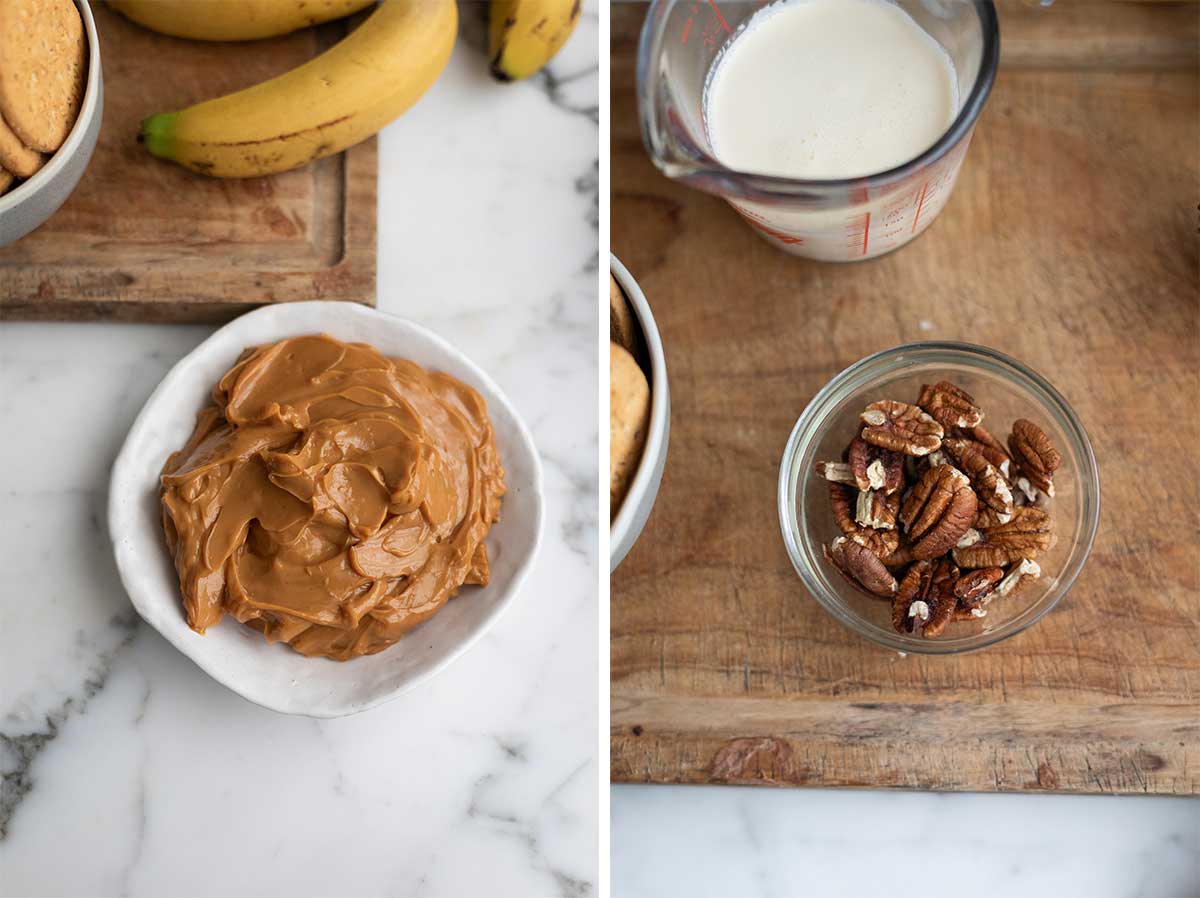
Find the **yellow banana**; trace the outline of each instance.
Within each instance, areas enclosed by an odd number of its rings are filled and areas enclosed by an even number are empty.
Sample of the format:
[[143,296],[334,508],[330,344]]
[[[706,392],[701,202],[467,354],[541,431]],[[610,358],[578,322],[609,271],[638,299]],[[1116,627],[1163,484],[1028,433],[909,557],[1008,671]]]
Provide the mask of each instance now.
[[580,15],[580,0],[491,0],[489,15],[489,47],[492,74],[503,81],[521,80],[537,72],[558,52],[573,31]]
[[456,0],[385,0],[362,25],[325,53],[289,72],[255,86],[175,112],[153,115],[142,122],[140,139],[153,154],[203,174],[221,177],[250,177],[288,170],[340,151],[369,137],[413,105],[437,78],[450,58],[457,32]]
[[208,41],[247,41],[280,35],[349,15],[369,5],[375,0],[111,0],[110,5],[139,25],[170,36]]

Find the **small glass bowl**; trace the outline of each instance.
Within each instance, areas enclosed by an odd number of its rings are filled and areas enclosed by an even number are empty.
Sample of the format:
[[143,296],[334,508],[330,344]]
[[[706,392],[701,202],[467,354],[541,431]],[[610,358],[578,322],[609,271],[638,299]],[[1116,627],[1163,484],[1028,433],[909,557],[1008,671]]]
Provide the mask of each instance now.
[[[1100,487],[1095,458],[1086,432],[1070,405],[1043,377],[1017,361],[994,350],[964,343],[924,342],[903,345],[876,353],[845,369],[820,390],[800,416],[791,433],[781,463],[778,497],[781,529],[790,558],[802,582],[831,615],[865,638],[900,652],[951,654],[984,648],[1023,631],[1049,612],[1073,585],[1089,555],[1099,523]],[[1004,442],[1016,418],[1027,418],[1042,427],[1061,454],[1063,462],[1054,477],[1055,493],[1050,509],[1058,538],[1056,546],[1036,559],[1043,569],[1041,578],[988,605],[986,618],[951,622],[940,637],[926,639],[896,632],[891,626],[891,601],[872,598],[852,588],[824,557],[822,547],[841,535],[832,515],[827,482],[813,471],[817,460],[838,460],[859,426],[857,416],[868,403],[886,398],[914,403],[923,384],[947,379],[971,393],[985,414],[983,425]]]

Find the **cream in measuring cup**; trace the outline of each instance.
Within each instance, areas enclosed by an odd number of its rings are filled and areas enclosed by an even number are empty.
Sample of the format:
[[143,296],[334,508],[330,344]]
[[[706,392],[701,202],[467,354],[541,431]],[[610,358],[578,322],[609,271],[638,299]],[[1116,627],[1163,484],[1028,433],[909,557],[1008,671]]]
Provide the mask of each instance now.
[[886,0],[784,0],[762,9],[749,18],[715,59],[704,88],[704,122],[715,158],[731,169],[801,179],[855,178],[885,171],[918,157],[948,130],[959,109],[958,81],[950,55],[902,9]]

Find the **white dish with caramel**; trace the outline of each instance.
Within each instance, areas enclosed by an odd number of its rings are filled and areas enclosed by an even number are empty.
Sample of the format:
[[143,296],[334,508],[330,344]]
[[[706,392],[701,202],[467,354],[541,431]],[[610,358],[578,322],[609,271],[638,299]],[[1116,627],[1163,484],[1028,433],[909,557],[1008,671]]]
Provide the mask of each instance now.
[[543,517],[540,463],[529,432],[491,379],[443,340],[411,322],[352,304],[313,302],[262,308],[220,329],[171,370],[139,415],[113,469],[108,518],[120,575],[140,615],[211,675],[249,700],[278,711],[326,717],[355,713],[388,700],[435,673],[464,651],[515,597],[536,553]]

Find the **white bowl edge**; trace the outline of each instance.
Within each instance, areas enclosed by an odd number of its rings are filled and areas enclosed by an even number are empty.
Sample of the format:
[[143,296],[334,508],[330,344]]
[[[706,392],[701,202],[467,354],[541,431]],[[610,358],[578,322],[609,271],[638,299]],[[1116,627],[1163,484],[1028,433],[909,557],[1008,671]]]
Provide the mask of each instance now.
[[640,286],[618,258],[610,252],[610,270],[632,305],[642,331],[651,365],[651,410],[647,438],[637,470],[610,530],[610,573],[618,567],[638,539],[656,500],[668,452],[670,421],[670,395],[665,354],[659,332],[648,302]]

